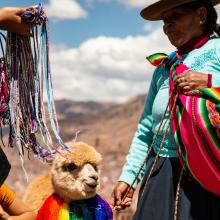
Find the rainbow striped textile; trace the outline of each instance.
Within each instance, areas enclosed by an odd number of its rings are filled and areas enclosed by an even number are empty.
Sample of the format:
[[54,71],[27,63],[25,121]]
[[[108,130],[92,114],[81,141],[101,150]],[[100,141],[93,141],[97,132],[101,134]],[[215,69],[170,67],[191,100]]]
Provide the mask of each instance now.
[[171,116],[172,128],[175,140],[178,146],[178,151],[180,160],[183,165],[185,170],[191,173],[192,176],[205,188],[209,191],[218,195],[220,195],[220,114],[220,88],[206,88],[193,91],[191,95],[187,96],[179,92],[177,101],[174,99],[177,93],[173,82],[177,75],[178,75],[189,69],[188,67],[183,64],[183,58],[175,52],[173,52],[168,56],[164,56],[164,54],[154,54],[147,58],[152,64],[159,63],[159,65],[163,65],[170,70],[170,108],[171,110],[175,104],[175,109],[173,115]]
[[62,200],[55,194],[54,194],[47,198],[43,205],[38,212],[38,214],[36,220],[112,220],[113,218],[113,214],[111,209],[107,202],[104,200],[98,195],[97,195],[93,198],[85,200],[79,201],[73,201],[72,203],[68,204],[66,203]]

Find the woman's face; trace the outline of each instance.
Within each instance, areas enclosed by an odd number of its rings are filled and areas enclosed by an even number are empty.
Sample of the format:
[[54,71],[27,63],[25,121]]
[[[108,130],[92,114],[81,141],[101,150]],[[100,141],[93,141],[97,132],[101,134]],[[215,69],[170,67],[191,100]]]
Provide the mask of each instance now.
[[192,39],[199,36],[203,33],[204,25],[206,17],[206,8],[202,7],[196,10],[194,10],[181,6],[164,12],[162,19],[163,19],[164,24],[163,28],[164,32],[168,37],[172,45],[176,47],[180,47]]

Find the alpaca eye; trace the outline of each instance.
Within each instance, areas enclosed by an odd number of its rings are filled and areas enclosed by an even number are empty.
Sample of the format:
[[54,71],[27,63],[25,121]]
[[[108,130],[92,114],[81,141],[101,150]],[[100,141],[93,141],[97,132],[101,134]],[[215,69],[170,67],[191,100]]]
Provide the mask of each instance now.
[[94,166],[95,171],[98,171],[98,166]]
[[66,171],[72,172],[70,171],[73,171],[77,168],[75,164],[74,163],[70,163],[72,164],[68,164],[66,167],[65,165]]

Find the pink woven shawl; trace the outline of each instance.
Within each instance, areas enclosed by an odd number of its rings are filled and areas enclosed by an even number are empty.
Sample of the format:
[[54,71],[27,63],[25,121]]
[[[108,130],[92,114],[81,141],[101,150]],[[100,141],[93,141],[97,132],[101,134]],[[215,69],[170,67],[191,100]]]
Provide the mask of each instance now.
[[[170,86],[170,109],[174,107],[174,111],[171,117],[173,134],[177,145],[178,145],[178,151],[180,160],[183,165],[185,170],[191,173],[192,176],[205,188],[209,191],[214,193],[220,196],[220,114],[220,88],[207,88],[193,91],[190,95],[187,96],[177,92],[175,88],[174,81],[177,75],[179,75],[190,69],[187,66],[183,64],[183,57],[176,52],[175,52],[166,57],[165,54],[155,54],[147,58],[153,65],[165,65],[170,71],[170,78],[169,82]],[[191,50],[202,46],[209,40],[208,36],[202,36],[193,46]],[[175,102],[175,96],[178,96],[177,100]]]

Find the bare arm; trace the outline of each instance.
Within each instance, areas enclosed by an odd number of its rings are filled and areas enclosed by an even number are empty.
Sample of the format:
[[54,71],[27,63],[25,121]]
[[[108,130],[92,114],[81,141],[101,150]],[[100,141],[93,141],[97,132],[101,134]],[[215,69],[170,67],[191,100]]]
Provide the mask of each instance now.
[[37,217],[36,216],[34,212],[34,211],[29,208],[21,201],[17,198],[16,197],[12,204],[8,207],[5,208],[5,212],[1,207],[0,212],[0,218],[3,220],[33,220]]

